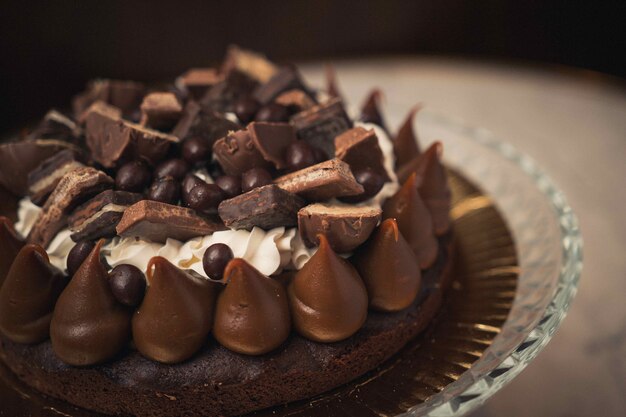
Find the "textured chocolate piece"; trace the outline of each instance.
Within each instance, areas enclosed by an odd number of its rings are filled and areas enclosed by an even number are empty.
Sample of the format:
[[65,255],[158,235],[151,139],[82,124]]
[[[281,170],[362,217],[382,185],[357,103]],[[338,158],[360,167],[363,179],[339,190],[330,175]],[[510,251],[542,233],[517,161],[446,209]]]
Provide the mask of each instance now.
[[233,69],[227,73],[225,79],[212,86],[200,100],[200,104],[204,108],[220,112],[233,112],[235,103],[242,98],[250,96],[258,84],[258,82],[239,70]]
[[48,338],[53,309],[59,296],[67,283],[67,279],[62,272],[50,264],[48,257],[44,249],[39,246],[29,244],[22,248],[15,259],[4,283],[0,288],[0,332],[16,343],[29,344],[40,343]]
[[181,241],[186,241],[195,237],[209,235],[216,231],[225,230],[223,224],[199,216],[194,210],[150,200],[143,200],[127,208],[121,220],[116,228],[117,234],[124,237],[141,237],[156,242],[164,243],[169,238]]
[[80,126],[66,115],[55,109],[50,109],[45,115],[37,127],[33,131],[29,133],[28,138],[33,139],[56,139],[76,143],[82,134],[82,130]]
[[172,131],[172,134],[182,140],[198,137],[204,139],[211,147],[219,139],[224,137],[231,131],[236,131],[241,129],[240,125],[211,110],[203,109],[200,105],[193,101],[189,101],[185,106],[182,117]]
[[83,167],[72,171],[64,176],[46,202],[27,239],[31,243],[35,243],[43,247],[47,247],[54,237],[67,223],[67,217],[76,207],[95,195],[113,186],[114,180],[102,172],[90,167]]
[[372,123],[377,125],[381,127],[384,131],[388,133],[384,119],[380,110],[379,105],[383,95],[380,89],[373,89],[367,97],[362,107],[360,116],[359,120],[366,123]]
[[218,208],[219,215],[227,227],[235,229],[245,229],[250,230],[255,226],[268,230],[276,227],[297,225],[297,212],[305,204],[304,200],[296,195],[283,190],[274,184],[256,188],[239,196],[223,201]]
[[213,146],[213,152],[214,156],[226,174],[238,176],[253,168],[258,168],[271,169],[272,164],[265,159],[253,140],[251,133],[247,130],[242,130],[233,132],[215,142]]
[[71,238],[76,242],[87,240],[96,240],[100,238],[108,238],[116,236],[116,227],[121,219],[126,208],[142,200],[143,196],[140,194],[121,191],[106,190],[80,206],[76,209],[68,219],[68,223],[72,232]]
[[154,129],[165,130],[171,129],[178,121],[182,114],[182,107],[174,93],[168,92],[156,92],[145,95],[140,107],[142,114],[141,124]]
[[227,50],[227,53],[221,69],[222,73],[228,73],[233,70],[237,70],[246,74],[261,83],[267,83],[280,69],[271,62],[262,54],[248,50],[243,49],[235,45],[230,45]]
[[275,168],[280,169],[286,168],[285,155],[288,147],[296,140],[295,131],[291,125],[284,123],[256,122],[252,122],[247,128],[253,143],[264,159],[273,164]]
[[219,74],[217,70],[213,68],[191,68],[178,78],[177,84],[178,86],[178,82],[187,90],[193,99],[197,100],[203,97],[209,88],[223,80],[223,75]]
[[393,142],[393,147],[395,158],[395,167],[396,171],[413,159],[418,156],[421,152],[416,135],[413,128],[413,124],[416,113],[422,108],[419,104],[411,109],[404,122],[398,131]]
[[275,350],[287,340],[291,330],[291,322],[287,296],[284,286],[277,281],[262,274],[243,259],[233,259],[227,266],[224,274],[225,288],[220,294],[217,301],[215,315],[214,334],[217,341],[223,346],[235,352],[246,355],[261,355]]
[[147,269],[147,278],[149,283],[143,302],[133,316],[132,325],[133,339],[138,351],[147,358],[161,363],[172,364],[181,362],[190,358],[205,344],[212,326],[217,284],[202,278],[193,276],[181,270],[162,257],[156,257],[151,259]]
[[120,108],[125,116],[129,116],[138,108],[145,93],[145,86],[141,83],[130,81],[102,79],[89,81],[85,91],[73,98],[72,105],[75,118],[79,118],[80,116],[90,105],[99,100],[114,106]]
[[1,288],[11,266],[20,250],[25,244],[17,234],[10,220],[6,217],[0,216],[0,288]]
[[284,106],[295,112],[299,112],[310,109],[316,105],[315,101],[308,94],[301,90],[296,89],[292,89],[284,92],[277,96],[275,100],[276,103]]
[[327,239],[333,250],[340,253],[345,253],[353,251],[367,240],[380,221],[382,213],[381,209],[372,207],[344,206],[330,206],[318,203],[304,207],[298,213],[298,228],[304,242],[309,248],[318,245],[318,235],[323,234]]
[[367,168],[370,168],[380,175],[386,181],[390,181],[389,176],[384,166],[384,157],[376,135],[373,129],[369,130],[360,127],[356,127],[344,132],[335,138],[335,154],[337,158],[347,163],[353,172]]
[[332,159],[277,178],[275,179],[275,183],[281,188],[289,192],[297,194],[309,201],[323,201],[342,196],[351,196],[363,193],[364,189],[355,179],[348,165],[342,161],[337,159]]
[[329,157],[333,157],[335,151],[334,138],[354,126],[344,109],[342,101],[338,98],[333,98],[328,101],[295,115],[291,118],[291,122],[294,126],[298,137],[308,142],[313,146],[322,149]]
[[107,103],[101,100],[97,100],[81,113],[77,120],[80,125],[85,126],[87,117],[91,112],[97,112],[101,114],[105,115],[109,118],[114,119],[122,119],[122,111],[118,108]]
[[53,156],[62,150],[71,149],[78,150],[75,146],[67,142],[49,139],[36,139],[5,143],[0,144],[0,185],[4,186],[7,190],[18,196],[25,196],[28,192],[28,174],[37,167],[45,160]]
[[44,161],[34,170],[29,173],[28,178],[28,194],[32,202],[37,205],[43,205],[48,197],[54,190],[63,176],[74,170],[84,166],[77,156],[77,154],[74,150],[68,149],[60,152]]
[[254,98],[264,105],[270,103],[282,93],[287,91],[296,89],[306,92],[308,91],[302,80],[298,70],[294,67],[288,66],[282,68],[276,73],[266,82],[260,85],[254,92]]

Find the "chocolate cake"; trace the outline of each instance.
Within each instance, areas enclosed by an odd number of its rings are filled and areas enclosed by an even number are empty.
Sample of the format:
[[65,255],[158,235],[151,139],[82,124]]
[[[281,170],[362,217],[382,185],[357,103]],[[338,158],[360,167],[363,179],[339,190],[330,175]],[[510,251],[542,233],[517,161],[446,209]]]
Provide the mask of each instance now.
[[379,107],[379,90],[373,90],[357,118],[349,117],[332,71],[328,71],[327,91],[310,89],[294,65],[279,65],[256,53],[232,46],[220,68],[195,68],[184,73],[173,84],[158,90],[133,81],[95,80],[73,100],[73,116],[52,110],[37,128],[23,138],[0,146],[0,185],[21,199],[17,211],[0,215],[0,358],[22,381],[45,394],[86,409],[113,415],[162,416],[231,416],[314,397],[375,369],[423,331],[435,318],[451,280],[453,232],[449,218],[450,195],[439,142],[422,151],[413,132],[414,108],[393,139]]

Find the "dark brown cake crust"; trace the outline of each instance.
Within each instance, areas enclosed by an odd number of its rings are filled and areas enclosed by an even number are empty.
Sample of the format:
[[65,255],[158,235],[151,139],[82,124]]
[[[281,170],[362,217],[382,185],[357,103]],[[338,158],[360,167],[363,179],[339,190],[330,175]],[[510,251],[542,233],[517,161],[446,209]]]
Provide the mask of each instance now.
[[409,308],[397,313],[380,313],[369,311],[366,323],[357,334],[344,341],[330,344],[315,343],[294,334],[275,352],[261,356],[245,356],[234,353],[219,345],[213,340],[193,359],[177,365],[164,365],[147,360],[135,351],[128,352],[116,360],[100,366],[77,368],[66,365],[55,356],[49,341],[33,346],[15,344],[0,336],[0,357],[23,382],[46,394],[87,409],[109,414],[147,416],[216,416],[241,414],[288,402],[311,397],[346,383],[375,368],[401,349],[407,342],[424,330],[436,315],[441,305],[444,291],[451,281],[452,247],[451,239],[449,235],[440,239],[440,250],[436,264],[424,273],[422,290],[416,300]]

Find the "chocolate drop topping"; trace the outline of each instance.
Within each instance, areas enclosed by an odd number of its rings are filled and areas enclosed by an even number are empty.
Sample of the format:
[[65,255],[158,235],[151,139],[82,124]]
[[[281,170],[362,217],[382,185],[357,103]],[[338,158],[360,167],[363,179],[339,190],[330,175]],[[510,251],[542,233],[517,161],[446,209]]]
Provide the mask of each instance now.
[[6,217],[0,216],[0,289],[3,283],[6,278],[10,268],[20,250],[24,245],[24,243],[18,236],[14,229],[10,220]]
[[332,249],[326,237],[320,233],[318,237],[320,245],[318,250],[313,256],[295,276],[288,287],[289,300],[295,329],[303,336],[314,341],[328,343],[340,341],[350,337],[360,329],[367,317],[368,298],[365,285],[355,268],[347,261],[338,256]]
[[412,159],[416,157],[421,153],[415,132],[414,133],[413,124],[416,113],[422,108],[419,104],[411,109],[404,122],[398,131],[393,143],[393,148],[396,161],[396,171]]
[[289,336],[291,325],[287,296],[284,286],[277,281],[262,274],[243,259],[234,259],[227,265],[224,275],[227,285],[218,298],[215,317],[214,334],[219,343],[231,350],[238,353],[250,355],[259,355],[267,353],[279,347]]
[[442,146],[440,142],[435,142],[421,156],[417,175],[421,176],[421,182],[418,187],[419,192],[429,209],[433,219],[435,234],[440,236],[446,233],[450,227],[451,192],[448,185],[446,172],[441,162],[440,156],[442,151]]
[[160,362],[172,364],[181,362],[193,356],[206,342],[212,326],[216,291],[215,284],[182,271],[162,257],[153,257],[149,263],[147,273],[149,285],[141,305],[133,316],[132,325],[133,338],[138,351],[147,358]]
[[342,94],[339,89],[335,69],[331,64],[327,64],[325,68],[326,86],[326,90],[329,96],[333,98],[338,98],[343,100]]
[[383,96],[382,90],[375,88],[370,93],[366,99],[361,109],[361,112],[359,120],[366,123],[372,123],[377,125],[382,128],[386,132],[388,132],[385,121],[379,108],[379,104]]

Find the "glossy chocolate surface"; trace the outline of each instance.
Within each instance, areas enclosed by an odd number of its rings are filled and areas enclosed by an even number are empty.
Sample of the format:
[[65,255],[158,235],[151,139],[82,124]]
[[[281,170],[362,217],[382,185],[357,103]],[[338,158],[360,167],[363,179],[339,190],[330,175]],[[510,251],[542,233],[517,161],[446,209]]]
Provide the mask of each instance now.
[[15,258],[20,250],[24,245],[24,243],[17,234],[14,229],[11,221],[7,218],[3,216],[0,216],[0,289],[4,281]]

